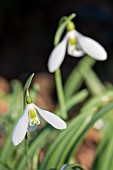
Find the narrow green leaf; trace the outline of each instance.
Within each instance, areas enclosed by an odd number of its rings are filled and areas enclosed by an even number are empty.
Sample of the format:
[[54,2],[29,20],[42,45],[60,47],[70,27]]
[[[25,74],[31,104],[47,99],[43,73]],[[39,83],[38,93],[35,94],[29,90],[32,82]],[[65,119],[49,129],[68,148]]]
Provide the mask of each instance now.
[[[100,94],[105,91],[105,87],[104,86],[96,74],[89,66],[88,64],[87,66],[87,62],[85,66],[84,64],[84,69],[82,69],[80,70],[83,77],[87,86],[91,92],[93,94],[91,95],[96,95]],[[86,70],[87,68],[87,74],[83,71]]]
[[[61,132],[60,133],[57,138],[50,147],[45,157],[41,167],[42,169],[46,168],[50,169],[48,168],[53,168],[57,167],[58,169],[59,163],[59,158],[61,161],[62,157],[62,154],[65,150],[66,149],[68,144],[70,143],[70,139],[72,139],[74,135],[74,134],[79,128],[81,124],[86,116],[85,113],[84,115],[73,119],[73,121],[69,124],[67,129]],[[62,161],[61,164],[65,162],[63,161]]]
[[2,147],[1,156],[0,154],[2,162],[6,161],[6,158],[8,161],[11,160],[7,158],[11,158],[11,154],[13,153],[14,149],[14,147],[11,140],[12,132],[15,124],[18,119],[18,116],[19,118],[21,111],[22,113],[22,87],[19,81],[15,80],[13,80],[11,84],[12,86],[12,93],[10,95],[10,106],[8,116],[10,117],[7,117],[6,124],[6,132],[5,132],[6,134],[5,141]]
[[111,135],[112,133],[113,128],[113,121],[111,120],[110,120],[112,123],[112,124],[108,124],[108,126],[105,126],[105,131],[103,132],[103,136],[98,148],[96,158],[93,166],[93,170],[105,170],[107,169],[112,170],[113,166],[113,135]]
[[13,170],[7,163],[0,160],[0,170]]
[[[69,111],[78,104],[82,103],[88,96],[89,93],[88,92],[86,89],[84,89],[74,95],[70,98],[66,100],[66,107],[67,111]],[[55,111],[56,114],[60,116],[61,115],[60,112],[59,106],[58,106]]]
[[[46,127],[42,129],[40,133],[39,133],[35,139],[31,144],[29,148],[29,155],[30,159],[32,159],[36,151],[36,150],[40,150],[45,144],[46,143],[49,136],[50,134],[51,136],[51,132],[53,128],[49,127],[49,128]],[[19,163],[15,165],[15,169],[20,170],[24,169],[26,165],[26,157],[23,153],[23,158],[22,156],[21,161],[17,162]]]
[[[96,113],[93,111],[88,112],[80,114],[77,118],[72,120],[70,124],[69,123],[68,128],[59,135],[56,140],[51,146],[48,151],[46,155],[41,168],[51,168],[58,167],[63,163],[67,162],[70,158],[70,154],[71,156],[73,152],[73,147],[74,145],[74,150],[75,152],[78,148],[78,144],[79,146],[88,131],[93,125],[96,121],[105,115],[111,110],[113,109],[113,103],[104,107],[97,113]],[[68,155],[68,160],[67,158]]]
[[[84,138],[86,134],[89,130],[94,124],[95,122],[101,118],[102,118],[110,112],[113,108],[113,103],[108,104],[110,105],[105,106],[99,111],[92,115],[94,116],[89,115],[88,120],[89,118],[89,120],[86,127],[81,132],[76,140],[74,144],[75,147],[76,145],[75,150],[76,152],[77,148],[80,144]],[[68,152],[68,157],[70,160],[71,154],[72,156],[74,152],[73,151],[73,145],[71,150],[70,151],[70,155]]]
[[83,82],[83,80],[84,80],[82,75],[81,72],[85,72],[84,73],[86,76],[88,72],[87,67],[84,67],[84,65],[88,65],[88,67],[93,67],[93,65],[94,65],[96,61],[90,57],[86,56],[87,57],[84,57],[72,71],[69,76],[66,82],[64,87],[64,91],[66,99],[67,99],[73,95],[81,86]]
[[93,97],[88,100],[86,104],[84,104],[83,108],[80,110],[83,112],[87,110],[89,110],[93,107],[97,108],[97,109],[103,106],[104,105],[109,103],[113,101],[113,92],[111,91],[107,91],[97,96]]
[[87,98],[89,93],[88,92],[86,89],[85,89],[81,90],[81,91],[77,93],[69,99],[68,98],[66,102],[67,110],[69,110],[74,106],[75,106],[80,103],[81,103]]

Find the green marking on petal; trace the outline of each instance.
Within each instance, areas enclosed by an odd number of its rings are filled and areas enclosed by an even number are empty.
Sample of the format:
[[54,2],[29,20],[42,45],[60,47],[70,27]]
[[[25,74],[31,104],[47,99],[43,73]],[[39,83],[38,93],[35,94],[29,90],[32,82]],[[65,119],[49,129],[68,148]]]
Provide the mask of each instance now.
[[29,111],[29,115],[30,119],[34,119],[37,118],[37,114],[35,109],[30,109]]
[[75,38],[69,38],[69,44],[74,45],[78,44],[77,43],[77,39]]
[[37,125],[40,124],[40,121],[36,120],[35,121],[35,122]]
[[36,111],[34,108],[30,109],[29,111],[30,125],[33,126],[36,122],[36,124],[40,124],[40,120],[39,122]]
[[39,123],[41,122],[36,119],[32,119],[30,123],[31,126],[34,126],[34,124],[38,124],[36,125],[41,124]]
[[32,127],[33,126],[35,122],[34,118],[31,122]]

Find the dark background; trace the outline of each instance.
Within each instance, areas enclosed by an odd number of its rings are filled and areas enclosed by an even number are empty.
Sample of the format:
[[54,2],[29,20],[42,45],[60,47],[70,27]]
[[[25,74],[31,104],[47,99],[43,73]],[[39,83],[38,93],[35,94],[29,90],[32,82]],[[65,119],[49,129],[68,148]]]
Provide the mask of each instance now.
[[[64,15],[69,15],[74,12],[78,15],[74,20],[77,30],[85,35],[95,39],[103,45],[107,51],[109,57],[107,61],[102,62],[98,62],[94,68],[100,77],[104,81],[109,81],[113,82],[113,44],[113,2],[109,0],[85,0],[87,1],[81,0],[26,0],[4,0],[0,2],[0,75],[10,80],[15,78],[19,78],[23,75],[28,74],[34,72],[38,73],[43,71],[48,72],[47,67],[47,61],[50,53],[53,48],[53,42],[54,34],[56,30],[59,19]],[[62,70],[64,78],[65,79],[71,70],[76,64],[80,60],[67,56],[62,66]]]

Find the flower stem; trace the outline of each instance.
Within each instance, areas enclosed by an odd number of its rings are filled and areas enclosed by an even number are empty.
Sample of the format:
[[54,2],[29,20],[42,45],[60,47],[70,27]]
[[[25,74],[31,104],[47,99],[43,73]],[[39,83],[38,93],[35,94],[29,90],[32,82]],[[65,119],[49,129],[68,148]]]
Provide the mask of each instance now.
[[67,114],[66,109],[65,100],[63,88],[61,74],[60,68],[58,68],[55,72],[55,79],[57,92],[59,103],[61,110],[61,114],[62,118],[66,119],[67,118]]
[[30,170],[30,162],[28,148],[28,134],[26,134],[25,139],[25,150],[27,163],[27,170]]
[[[55,78],[57,93],[59,103],[61,110],[61,114],[59,115],[63,116],[61,117],[65,119],[67,118],[67,114],[65,102],[64,91],[63,92],[62,78],[60,68],[58,68],[55,72]],[[74,18],[75,16],[75,14],[70,15],[68,18],[66,16],[65,20],[66,18],[65,22],[61,23],[63,24],[60,23],[56,32],[54,39],[54,46],[57,46],[59,42],[63,32],[64,32],[64,30],[66,26],[67,20],[70,19],[70,20]]]

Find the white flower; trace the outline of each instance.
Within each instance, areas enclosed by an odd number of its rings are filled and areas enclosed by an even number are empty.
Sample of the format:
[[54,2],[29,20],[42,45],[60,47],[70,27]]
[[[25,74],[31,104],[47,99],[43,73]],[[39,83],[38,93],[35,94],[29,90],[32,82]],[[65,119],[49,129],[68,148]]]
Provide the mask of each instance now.
[[57,70],[61,65],[64,59],[66,51],[67,45],[68,43],[68,46],[67,53],[72,56],[75,57],[80,57],[84,55],[85,53],[97,60],[106,60],[107,58],[107,54],[105,50],[99,43],[92,39],[83,35],[75,30],[73,30],[68,32],[67,32],[62,41],[55,47],[50,55],[48,63],[48,68],[50,72],[53,72]]
[[42,117],[50,124],[55,128],[58,129],[64,129],[66,128],[66,124],[62,119],[50,112],[45,110],[43,110],[36,106],[35,104],[31,103],[32,104],[27,104],[27,105],[22,116],[21,117],[18,121],[15,127],[14,128],[12,136],[12,141],[14,145],[19,145],[17,144],[21,143],[25,136],[28,130],[29,131],[34,131],[40,123],[40,119],[38,114],[36,113],[39,113],[41,117]]

